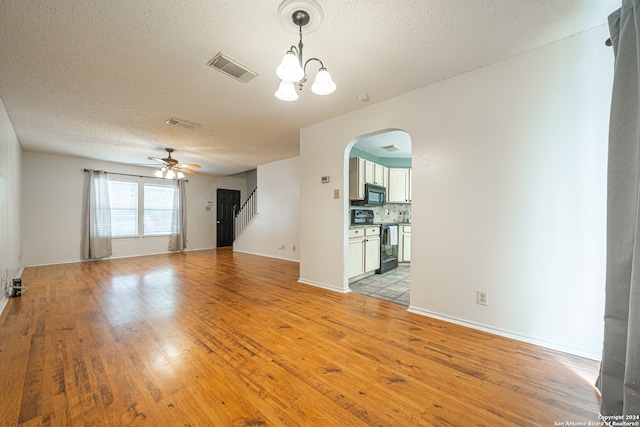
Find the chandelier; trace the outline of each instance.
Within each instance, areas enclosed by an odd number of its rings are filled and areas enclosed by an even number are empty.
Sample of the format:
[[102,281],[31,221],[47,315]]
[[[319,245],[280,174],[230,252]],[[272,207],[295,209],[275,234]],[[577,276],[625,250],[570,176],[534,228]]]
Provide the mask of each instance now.
[[[277,76],[282,80],[275,95],[278,99],[285,101],[294,101],[298,99],[297,89],[302,90],[304,85],[307,81],[306,69],[308,64],[314,60],[321,64],[311,88],[312,92],[318,95],[327,95],[335,92],[336,86],[320,58],[311,58],[303,62],[303,53],[302,28],[308,25],[311,19],[308,10],[300,9],[294,9],[290,17],[290,22],[294,24],[298,28],[299,34],[299,42],[297,47],[293,45],[289,49],[284,56],[281,63],[276,70]],[[287,5],[296,6],[298,2],[286,1],[282,4],[281,9]],[[319,9],[316,3],[312,2],[314,6]]]

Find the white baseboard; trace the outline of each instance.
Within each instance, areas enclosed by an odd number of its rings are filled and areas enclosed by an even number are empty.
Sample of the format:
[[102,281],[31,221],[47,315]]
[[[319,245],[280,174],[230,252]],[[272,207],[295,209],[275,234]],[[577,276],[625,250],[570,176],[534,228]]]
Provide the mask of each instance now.
[[317,287],[324,289],[341,293],[348,293],[352,291],[348,288],[337,288],[333,286],[317,282],[306,280],[302,278],[299,278],[298,281],[300,283],[309,285]]
[[285,257],[278,256],[271,254],[263,254],[265,253],[247,251],[236,249],[235,250],[235,246],[233,250],[235,252],[242,253],[259,256],[288,261],[299,263],[300,262],[299,260]]
[[[168,254],[182,252],[180,251],[170,251],[166,251],[158,252],[153,252],[140,254],[118,255],[113,255],[108,257],[96,259],[82,259],[80,258],[72,260],[64,260],[52,261],[44,263],[39,263],[27,264],[26,267],[34,267],[54,265],[89,262],[110,260],[117,259],[131,258],[148,256]],[[207,247],[205,248],[186,248],[183,252],[188,252],[209,250],[216,249],[216,247]]]
[[5,297],[7,296],[2,295],[0,301],[0,314],[1,316],[3,312],[8,303],[9,298]]
[[560,345],[502,329],[493,327],[486,325],[445,315],[413,306],[409,306],[408,311],[412,313],[436,319],[477,330],[527,343],[546,348],[586,358],[598,361],[601,361],[601,354],[595,354]]

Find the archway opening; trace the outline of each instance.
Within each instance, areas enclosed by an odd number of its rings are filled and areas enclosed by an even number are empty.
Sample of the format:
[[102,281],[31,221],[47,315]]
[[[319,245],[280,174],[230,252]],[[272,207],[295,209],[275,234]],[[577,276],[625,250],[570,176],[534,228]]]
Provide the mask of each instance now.
[[[348,173],[348,186],[346,199],[349,226],[345,238],[346,263],[345,268],[347,282],[344,286],[353,292],[408,306],[410,302],[411,227],[412,223],[411,210],[412,195],[411,186],[411,173],[412,161],[411,136],[401,129],[386,129],[357,137],[348,144],[345,151],[346,169]],[[384,203],[379,199],[381,191],[384,195]]]

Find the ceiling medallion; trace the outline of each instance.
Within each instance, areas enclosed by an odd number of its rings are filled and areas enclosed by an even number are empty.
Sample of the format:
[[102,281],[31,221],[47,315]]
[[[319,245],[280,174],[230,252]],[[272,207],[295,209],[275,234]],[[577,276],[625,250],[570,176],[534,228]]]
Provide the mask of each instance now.
[[278,11],[278,18],[280,23],[286,30],[296,34],[299,33],[299,25],[293,21],[294,12],[299,11],[305,12],[308,15],[309,19],[303,26],[304,32],[308,34],[311,33],[321,26],[324,18],[323,12],[320,6],[314,0],[286,0],[280,4]]

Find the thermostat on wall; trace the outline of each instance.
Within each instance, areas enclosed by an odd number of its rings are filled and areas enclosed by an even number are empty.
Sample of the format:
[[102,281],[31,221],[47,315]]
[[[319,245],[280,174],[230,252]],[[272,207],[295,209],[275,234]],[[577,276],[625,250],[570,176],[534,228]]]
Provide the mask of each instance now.
[[321,183],[329,183],[330,181],[330,176],[322,176],[321,179]]

